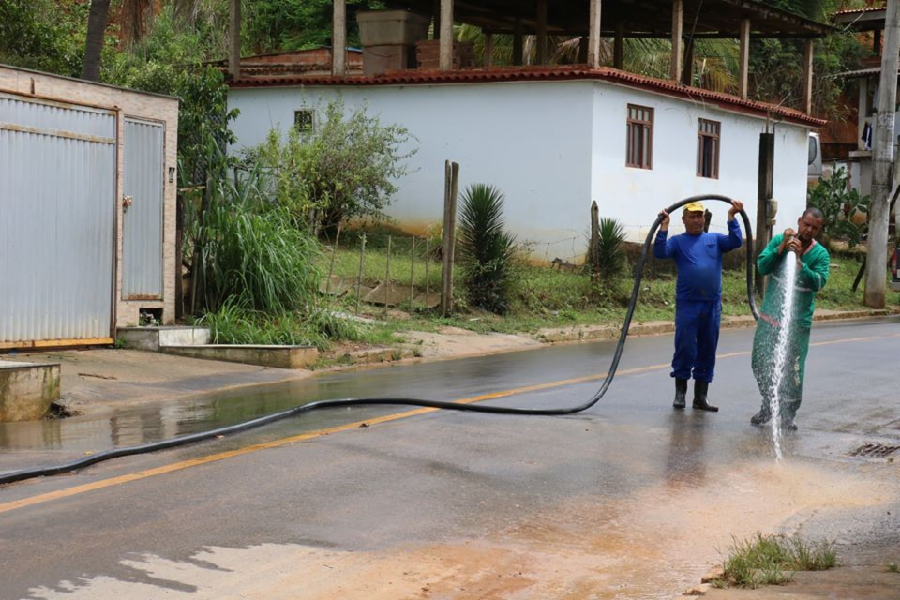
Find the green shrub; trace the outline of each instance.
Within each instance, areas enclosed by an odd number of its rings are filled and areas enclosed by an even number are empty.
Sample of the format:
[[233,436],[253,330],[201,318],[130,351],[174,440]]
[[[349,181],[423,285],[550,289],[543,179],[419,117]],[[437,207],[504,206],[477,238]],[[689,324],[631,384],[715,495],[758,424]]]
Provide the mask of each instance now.
[[514,281],[513,274],[515,251],[515,238],[505,231],[502,214],[504,197],[500,189],[484,184],[473,184],[463,193],[459,221],[459,238],[460,260],[462,267],[462,281],[470,305],[488,310],[502,315],[509,309]]
[[857,214],[868,215],[870,200],[868,195],[860,197],[859,190],[849,188],[849,173],[842,167],[834,172],[830,179],[819,178],[818,185],[808,191],[807,202],[822,211],[824,219],[821,235],[823,239],[846,239],[850,248],[860,243],[865,224],[858,225],[852,221]]

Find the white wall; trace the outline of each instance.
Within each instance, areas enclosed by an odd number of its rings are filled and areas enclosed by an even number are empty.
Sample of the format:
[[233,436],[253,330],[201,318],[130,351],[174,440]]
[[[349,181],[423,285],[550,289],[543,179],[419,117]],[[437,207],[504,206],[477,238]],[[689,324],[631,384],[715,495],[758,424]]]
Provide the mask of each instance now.
[[[765,120],[604,82],[541,82],[392,86],[329,86],[278,88],[238,88],[230,91],[229,106],[241,110],[233,127],[239,147],[261,143],[269,129],[290,127],[295,110],[319,106],[340,94],[348,110],[364,104],[384,122],[402,124],[416,137],[417,154],[408,161],[410,173],[398,183],[397,199],[386,211],[411,231],[421,232],[428,224],[441,222],[444,159],[460,163],[460,192],[474,182],[491,183],[504,191],[506,224],[523,241],[535,242],[534,255],[540,258],[582,258],[586,245],[592,198],[597,200],[602,216],[617,218],[627,227],[631,238],[642,241],[661,207],[698,193],[717,193],[745,200],[755,222],[758,133],[765,129]],[[806,173],[806,129],[778,123],[776,130],[776,197],[779,201],[779,219],[804,205]],[[625,168],[626,103],[637,103],[655,108],[653,171]],[[722,149],[719,181],[696,177],[697,116],[722,122]],[[724,229],[724,203],[716,213],[714,224]]]
[[[601,216],[614,217],[623,223],[634,241],[643,241],[659,210],[687,197],[703,194],[718,194],[742,201],[755,229],[756,219],[759,134],[765,131],[765,121],[762,117],[724,111],[717,106],[682,100],[618,85],[597,83],[594,92],[595,119],[594,128],[593,194],[599,204]],[[777,122],[774,126],[775,142],[774,197],[778,202],[775,231],[794,224],[805,206],[807,158],[807,128]],[[652,170],[625,167],[627,106],[629,102],[654,109],[654,120]],[[720,159],[718,179],[697,177],[698,118],[720,122]],[[711,200],[706,207],[714,213],[711,230],[726,232],[727,205]],[[680,213],[673,217],[672,231],[682,231]]]

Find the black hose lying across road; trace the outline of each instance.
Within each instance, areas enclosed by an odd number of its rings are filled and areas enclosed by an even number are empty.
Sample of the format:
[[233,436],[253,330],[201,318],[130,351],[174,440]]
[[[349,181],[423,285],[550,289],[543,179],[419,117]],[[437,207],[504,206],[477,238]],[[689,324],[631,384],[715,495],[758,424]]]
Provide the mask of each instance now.
[[[583,404],[567,408],[537,409],[510,408],[479,404],[464,404],[446,401],[437,401],[413,398],[350,398],[315,401],[283,411],[234,425],[183,436],[163,441],[110,450],[63,464],[49,467],[41,467],[0,474],[0,485],[38,477],[71,472],[110,459],[145,453],[203,441],[256,428],[286,418],[322,408],[341,407],[360,405],[402,405],[481,413],[533,415],[562,415],[578,413],[590,408],[605,395],[617,370],[639,295],[641,278],[650,246],[663,217],[658,216],[646,238],[635,271],[634,285],[616,349],[606,377],[599,389]],[[742,209],[741,214],[746,235],[746,278],[748,302],[754,317],[759,319],[753,289],[753,264],[755,255],[750,223],[746,214]],[[666,209],[670,214],[687,203],[712,200],[732,203],[731,199],[718,195],[697,195],[673,204]]]

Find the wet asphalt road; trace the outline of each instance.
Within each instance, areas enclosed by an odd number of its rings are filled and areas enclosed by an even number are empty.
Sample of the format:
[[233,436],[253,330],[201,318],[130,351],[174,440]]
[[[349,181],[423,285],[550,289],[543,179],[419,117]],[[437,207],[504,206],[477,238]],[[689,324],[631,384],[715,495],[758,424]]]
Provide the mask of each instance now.
[[[670,337],[631,339],[608,396],[586,413],[565,417],[532,417],[432,412],[377,423],[378,416],[407,411],[363,408],[325,411],[212,443],[104,463],[75,474],[0,488],[0,599],[51,597],[226,597],[241,569],[218,556],[198,557],[205,548],[242,549],[249,554],[235,564],[249,566],[267,544],[278,549],[263,562],[271,564],[286,555],[303,574],[295,590],[285,574],[267,574],[266,581],[279,581],[285,598],[374,598],[391,584],[399,590],[383,597],[482,597],[667,598],[700,576],[729,536],[784,526],[829,536],[857,554],[886,552],[897,545],[897,473],[895,464],[846,456],[863,442],[899,443],[900,319],[815,326],[798,431],[785,440],[787,471],[775,472],[770,432],[748,426],[759,402],[749,365],[753,330],[723,331],[711,400],[723,407],[718,415],[671,410]],[[249,396],[224,397],[208,405],[135,410],[118,416],[121,424],[98,423],[39,437],[6,428],[1,439],[25,467],[31,454],[45,461],[106,443],[134,443],[238,420],[264,405],[269,412],[315,398],[399,395],[454,400],[541,384],[557,385],[489,402],[522,407],[568,406],[582,402],[599,386],[615,346],[596,343],[462,360],[335,374]],[[299,546],[307,556],[324,553],[347,583],[342,593],[319,582],[293,553]],[[485,581],[495,573],[472,576],[471,564],[485,565],[459,549],[474,546],[489,554],[500,578],[519,568],[519,583],[491,592]],[[280,597],[248,575],[242,597]],[[380,566],[361,583],[358,561],[363,555]],[[568,574],[560,564],[550,573],[545,565],[561,560],[582,565]],[[405,577],[426,591],[398,593]],[[352,428],[321,436],[315,431],[350,423]],[[454,576],[433,565],[457,564]],[[596,381],[565,383],[594,375]],[[168,568],[143,564],[165,560]]]

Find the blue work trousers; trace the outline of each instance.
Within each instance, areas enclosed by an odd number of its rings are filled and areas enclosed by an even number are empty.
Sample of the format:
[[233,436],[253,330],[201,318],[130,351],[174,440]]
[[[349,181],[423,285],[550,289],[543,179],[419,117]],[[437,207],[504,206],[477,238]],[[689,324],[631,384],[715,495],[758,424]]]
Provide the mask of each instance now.
[[675,319],[675,351],[672,362],[671,376],[682,379],[692,379],[704,382],[713,382],[716,350],[718,341],[721,312],[721,301],[715,301],[677,301]]

